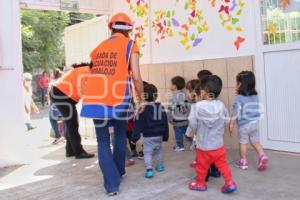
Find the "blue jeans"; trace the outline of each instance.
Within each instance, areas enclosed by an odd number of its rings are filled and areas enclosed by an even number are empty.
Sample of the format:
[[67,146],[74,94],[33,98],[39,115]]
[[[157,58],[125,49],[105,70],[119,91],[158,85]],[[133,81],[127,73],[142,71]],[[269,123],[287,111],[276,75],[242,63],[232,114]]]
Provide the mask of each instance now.
[[[61,115],[59,112],[60,111],[54,110],[53,109],[52,111],[51,106],[53,106],[53,104],[51,104],[49,112],[49,119],[51,126],[54,131],[55,135],[55,138],[60,138],[61,136],[60,129],[59,131],[57,119],[62,116]],[[65,129],[65,133],[66,131],[66,127],[64,127]]]
[[[125,174],[125,159],[127,139],[126,135],[127,125],[127,120],[108,120],[110,121],[102,120],[96,120],[95,118],[94,122],[96,131],[98,146],[98,155],[99,165],[104,177],[104,187],[108,193],[113,192],[118,192],[121,180],[121,176]],[[114,126],[114,148],[112,153],[110,146],[110,139],[109,126]]]
[[46,98],[46,97],[48,90],[47,88],[41,88],[41,100],[40,98],[43,108],[45,106]]
[[[50,117],[49,116],[50,123],[53,130],[54,130],[55,136],[56,139],[62,137],[61,132],[59,129],[58,125],[58,121],[57,121],[54,119]],[[64,132],[66,138],[67,136],[66,137],[67,132],[67,128],[65,123],[63,121],[64,128]]]
[[174,126],[175,137],[176,141],[176,146],[180,148],[184,148],[184,139],[187,128],[187,126],[183,126],[179,127]]
[[50,116],[49,118],[51,126],[54,131],[55,135],[55,138],[60,138],[61,136],[58,126],[58,124],[56,120],[55,120]]

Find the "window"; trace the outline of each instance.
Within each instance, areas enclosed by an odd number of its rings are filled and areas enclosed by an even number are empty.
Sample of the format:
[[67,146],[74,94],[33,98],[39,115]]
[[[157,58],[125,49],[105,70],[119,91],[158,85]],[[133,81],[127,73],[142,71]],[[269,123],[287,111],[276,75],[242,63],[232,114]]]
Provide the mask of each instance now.
[[295,42],[300,41],[300,0],[260,0],[261,6],[261,13],[263,30],[263,34],[264,44],[267,45]]

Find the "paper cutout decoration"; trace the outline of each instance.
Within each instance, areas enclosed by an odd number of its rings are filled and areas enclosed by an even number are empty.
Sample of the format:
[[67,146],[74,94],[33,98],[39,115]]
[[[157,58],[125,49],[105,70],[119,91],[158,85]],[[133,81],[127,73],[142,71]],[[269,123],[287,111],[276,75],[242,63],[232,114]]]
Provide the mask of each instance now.
[[[172,38],[177,34],[180,38],[179,43],[187,50],[199,47],[205,39],[205,35],[209,30],[209,25],[205,19],[205,11],[198,9],[203,0],[175,0],[175,7],[172,6],[172,9],[162,9],[151,11],[152,19],[149,18],[150,13],[149,4],[150,0],[124,0],[128,3],[130,11],[136,16],[136,18],[134,30],[131,36],[135,39],[141,51],[146,47],[148,40],[146,37],[145,31],[151,27],[153,34],[153,39],[155,43],[159,44],[167,39]],[[245,43],[246,39],[242,34],[244,30],[242,26],[241,17],[244,11],[246,5],[245,0],[208,0],[212,9],[215,8],[222,27],[230,34],[233,34],[237,37],[233,43],[237,51],[240,49],[242,44]],[[185,12],[187,17],[183,19],[178,17],[177,12]],[[268,29],[274,33],[276,29],[272,26]],[[281,0],[281,2],[287,4],[290,0]],[[179,2],[183,3],[183,7],[179,7]]]
[[234,44],[237,50],[239,50],[242,43],[244,43],[246,39],[242,37],[238,36],[235,41]]
[[[135,40],[140,50],[140,57],[144,56],[143,55],[143,50],[146,46],[147,40],[145,31],[149,28],[149,20],[150,22],[149,15],[149,0],[127,0],[125,1],[129,4],[129,8],[132,13],[139,19],[134,22],[134,27],[133,31],[130,36]],[[139,23],[136,21],[141,21],[140,20],[144,23]]]
[[179,32],[179,34],[182,38],[180,42],[184,46],[186,50],[197,47],[202,43],[203,39],[203,34],[207,32],[208,32],[208,27],[207,23],[204,18],[203,10],[198,9],[198,1],[194,0],[187,0],[185,4],[185,8],[184,6],[185,11],[189,13],[187,22],[183,23]]
[[[246,4],[243,0],[218,0],[220,1],[208,0],[210,1],[212,6],[215,7],[218,5],[219,9],[218,8],[219,17],[221,24],[225,29],[226,30],[230,32],[236,32],[231,34],[239,34],[243,32],[243,29],[240,24],[241,21],[240,18],[244,11],[244,6],[245,8]],[[245,39],[244,38],[240,36],[238,36],[236,41],[234,41],[234,44],[237,50],[239,50],[241,46],[241,44],[246,41],[244,39],[242,42],[241,38]]]
[[[186,0],[184,3],[184,9],[183,11],[187,13],[187,18],[180,20],[176,18],[177,14],[175,10],[158,10],[154,11],[154,19],[152,23],[152,28],[156,34],[155,41],[156,43],[160,43],[161,41],[174,36],[176,34],[181,37],[180,44],[187,50],[197,47],[202,43],[203,39],[202,34],[208,31],[208,26],[204,18],[203,11],[198,8],[198,0]],[[177,4],[180,0],[176,0]]]
[[154,12],[154,19],[152,22],[152,28],[155,33],[156,33],[155,42],[160,43],[160,41],[161,41],[169,37],[173,37],[174,35],[173,26],[180,26],[179,21],[174,18],[175,16],[175,10],[169,10],[165,11],[161,10],[157,10],[155,11]]

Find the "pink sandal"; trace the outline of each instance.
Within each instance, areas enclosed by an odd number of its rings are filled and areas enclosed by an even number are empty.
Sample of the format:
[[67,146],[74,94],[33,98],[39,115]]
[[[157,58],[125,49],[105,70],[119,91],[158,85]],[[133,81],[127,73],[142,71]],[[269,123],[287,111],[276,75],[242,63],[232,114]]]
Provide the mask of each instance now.
[[261,155],[263,156],[260,156],[258,165],[257,169],[260,171],[265,171],[267,169],[268,165],[268,157],[265,155]]

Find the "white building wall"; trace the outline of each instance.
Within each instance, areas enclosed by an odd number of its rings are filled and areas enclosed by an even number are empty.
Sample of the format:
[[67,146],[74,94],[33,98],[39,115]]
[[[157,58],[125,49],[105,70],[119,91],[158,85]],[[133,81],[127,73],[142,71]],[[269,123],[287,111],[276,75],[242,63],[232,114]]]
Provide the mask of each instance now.
[[0,96],[0,166],[12,164],[21,157],[21,151],[17,151],[20,147],[22,139],[24,127],[23,113],[24,109],[23,98],[22,75],[23,69],[22,65],[21,38],[20,25],[19,2],[18,0],[12,0],[0,1],[0,17],[1,21],[0,26]]
[[75,63],[90,62],[89,54],[99,43],[108,38],[108,31],[107,22],[108,20],[106,16],[102,16],[71,26],[67,27],[64,32],[66,64],[67,68],[68,67]]
[[[108,14],[112,13],[111,12],[112,2],[111,0],[76,0],[72,1],[64,1],[66,2],[70,2],[70,3],[74,2],[78,3],[78,12],[87,13]],[[63,2],[63,0],[20,0],[20,6],[23,8],[37,9],[46,10],[61,10],[61,2]],[[70,7],[72,7],[71,4]]]

